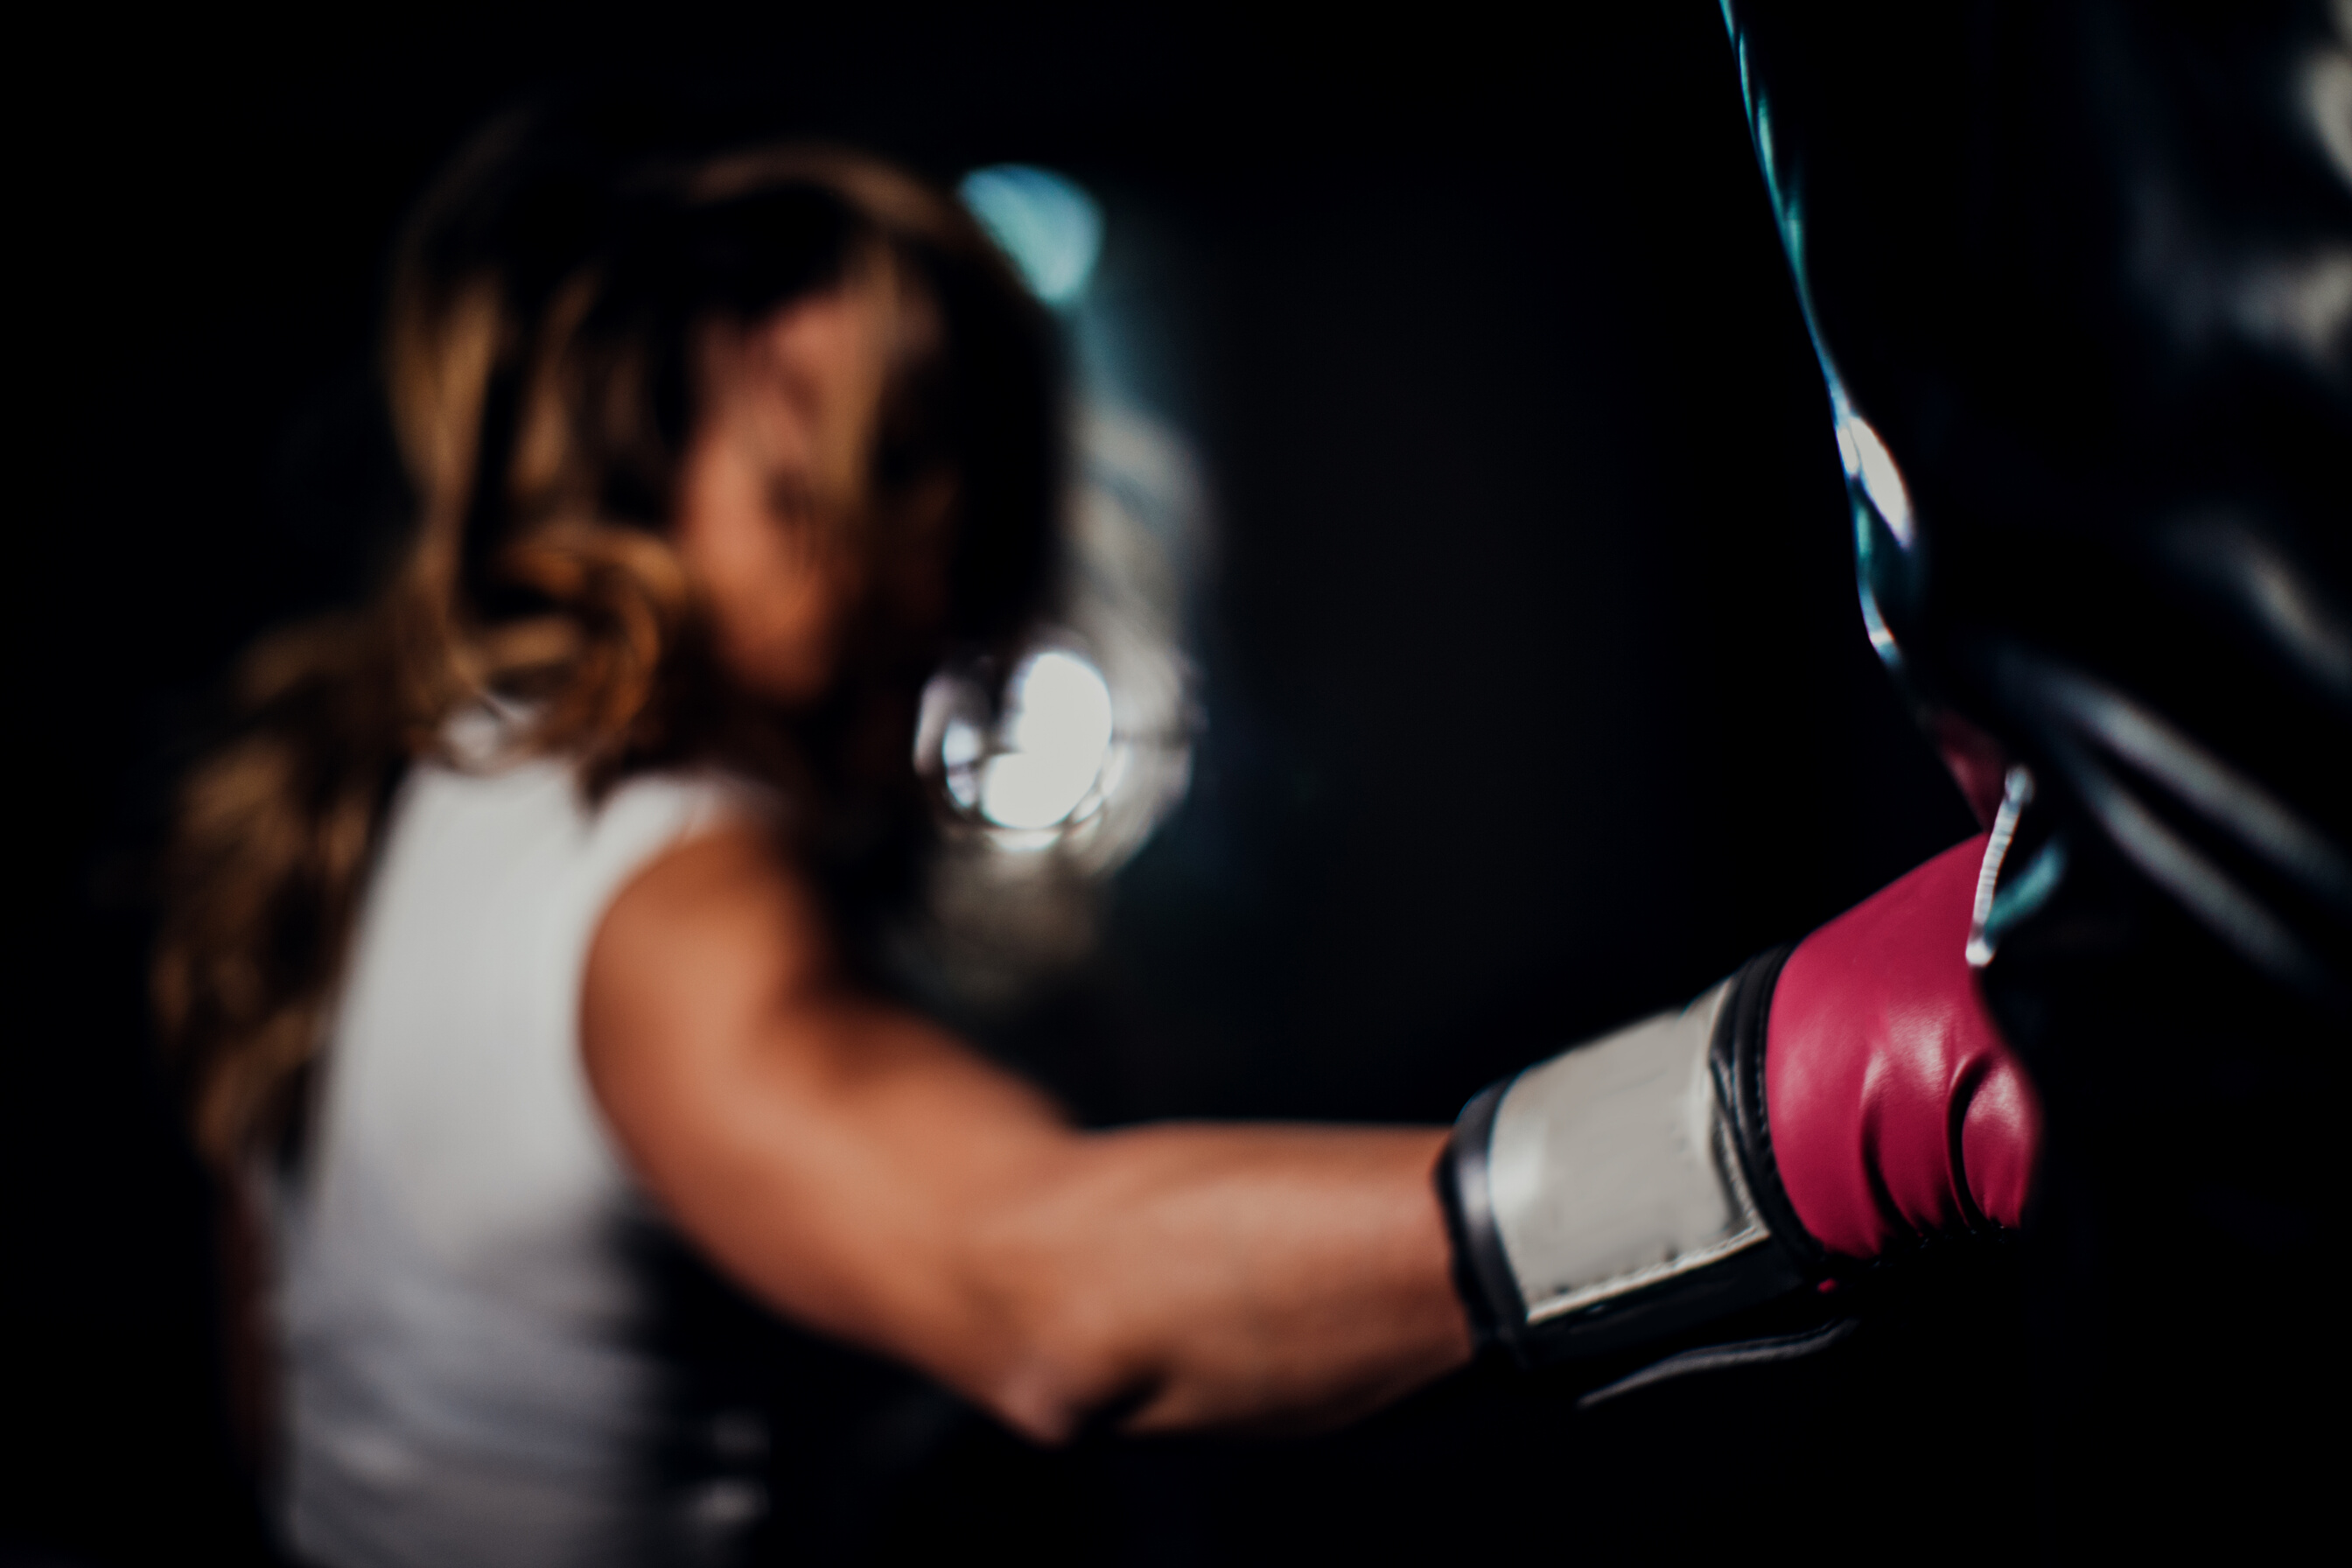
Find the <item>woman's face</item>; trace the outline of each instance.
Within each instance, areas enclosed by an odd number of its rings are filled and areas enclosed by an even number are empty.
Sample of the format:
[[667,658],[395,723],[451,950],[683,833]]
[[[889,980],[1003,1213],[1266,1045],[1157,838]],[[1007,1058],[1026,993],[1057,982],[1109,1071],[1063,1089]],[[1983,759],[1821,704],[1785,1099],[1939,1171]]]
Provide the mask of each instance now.
[[852,658],[892,656],[934,637],[944,616],[952,481],[943,477],[886,499],[874,493],[874,449],[890,365],[904,351],[910,310],[886,278],[854,280],[793,303],[753,326],[713,328],[700,345],[700,418],[683,458],[674,532],[677,545],[710,612],[719,656],[730,675],[747,690],[788,707],[808,706],[832,690]]

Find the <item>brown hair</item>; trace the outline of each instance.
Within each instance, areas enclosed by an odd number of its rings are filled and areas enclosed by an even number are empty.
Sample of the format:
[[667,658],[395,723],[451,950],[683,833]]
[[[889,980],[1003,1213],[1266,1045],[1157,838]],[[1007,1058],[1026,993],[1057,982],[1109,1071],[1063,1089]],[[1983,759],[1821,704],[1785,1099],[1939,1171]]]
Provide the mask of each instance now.
[[706,321],[751,322],[877,262],[912,285],[938,322],[931,352],[895,370],[873,463],[877,491],[951,472],[958,516],[950,575],[950,637],[967,645],[1000,644],[1024,622],[1046,573],[1058,477],[1058,399],[1050,324],[974,223],[950,199],[884,163],[844,150],[785,145],[688,159],[614,156],[537,116],[501,123],[467,151],[421,204],[397,251],[383,358],[390,409],[415,502],[413,536],[384,588],[367,607],[266,637],[236,671],[231,736],[188,773],[175,801],[152,989],[163,1039],[186,1076],[198,1148],[224,1164],[289,1129],[317,1047],[386,804],[410,760],[440,755],[448,720],[488,696],[522,700],[518,752],[574,757],[592,793],[643,767],[709,759],[787,775],[797,799],[825,800],[827,738],[850,727],[844,716],[765,713],[716,676],[688,578],[666,535],[678,458],[695,416],[692,338]]

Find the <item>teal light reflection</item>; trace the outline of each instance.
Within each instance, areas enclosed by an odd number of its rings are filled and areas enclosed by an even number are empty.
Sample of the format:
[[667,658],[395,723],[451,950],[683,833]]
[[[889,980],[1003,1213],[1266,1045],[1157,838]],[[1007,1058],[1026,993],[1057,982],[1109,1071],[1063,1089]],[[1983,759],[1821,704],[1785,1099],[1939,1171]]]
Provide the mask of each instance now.
[[959,196],[1014,262],[1032,289],[1048,304],[1070,305],[1083,294],[1099,257],[1104,227],[1100,205],[1076,183],[1051,171],[1029,165],[1000,164],[975,170],[959,186]]

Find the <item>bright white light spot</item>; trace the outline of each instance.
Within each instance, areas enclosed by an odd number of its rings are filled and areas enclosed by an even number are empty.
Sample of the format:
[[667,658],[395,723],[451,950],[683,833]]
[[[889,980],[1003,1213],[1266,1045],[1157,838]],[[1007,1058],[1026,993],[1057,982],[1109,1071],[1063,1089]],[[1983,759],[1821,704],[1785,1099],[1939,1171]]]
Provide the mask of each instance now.
[[1046,302],[1059,306],[1072,301],[1083,291],[1099,257],[1104,222],[1098,204],[1084,189],[1064,176],[1031,165],[1005,164],[982,168],[967,175],[959,187],[960,197],[1014,262],[1033,289]]
[[1906,487],[1897,466],[1880,436],[1867,421],[1849,409],[1843,411],[1835,430],[1841,458],[1849,480],[1858,482],[1901,546],[1908,551],[1914,541],[1913,515]]
[[980,782],[978,803],[982,814],[1001,826],[1017,829],[1045,829],[1071,817],[1094,793],[1111,749],[1114,731],[1110,692],[1101,674],[1087,659],[1066,650],[1051,649],[1034,655],[1015,670],[1007,690],[1007,710],[997,755],[990,761]]
[[945,786],[959,807],[969,810],[977,805],[980,791],[978,773],[985,740],[981,729],[961,717],[949,720],[940,741],[940,753]]

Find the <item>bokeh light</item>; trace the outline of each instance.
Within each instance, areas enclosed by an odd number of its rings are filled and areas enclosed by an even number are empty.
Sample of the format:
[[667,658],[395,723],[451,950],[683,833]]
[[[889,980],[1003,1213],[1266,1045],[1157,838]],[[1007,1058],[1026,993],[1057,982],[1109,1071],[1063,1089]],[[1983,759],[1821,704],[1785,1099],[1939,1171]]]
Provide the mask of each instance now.
[[958,189],[961,199],[1013,259],[1034,291],[1050,305],[1062,306],[1075,302],[1084,292],[1100,254],[1104,227],[1101,207],[1087,191],[1066,176],[1034,166],[1001,163],[968,174]]
[[1030,655],[1014,671],[1006,687],[1004,712],[992,738],[967,711],[948,718],[940,732],[940,757],[950,797],[1001,828],[1033,831],[1052,828],[1082,816],[1099,804],[1115,736],[1111,694],[1100,671],[1081,654],[1055,647]]

